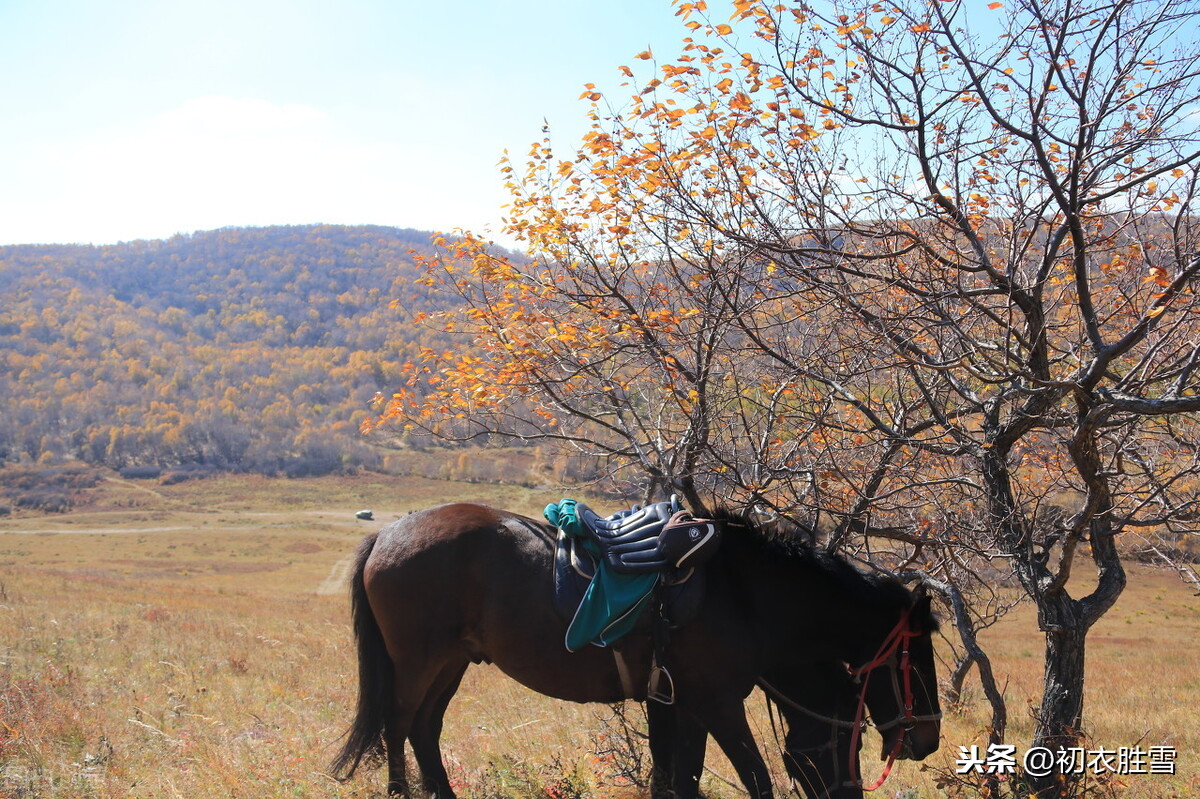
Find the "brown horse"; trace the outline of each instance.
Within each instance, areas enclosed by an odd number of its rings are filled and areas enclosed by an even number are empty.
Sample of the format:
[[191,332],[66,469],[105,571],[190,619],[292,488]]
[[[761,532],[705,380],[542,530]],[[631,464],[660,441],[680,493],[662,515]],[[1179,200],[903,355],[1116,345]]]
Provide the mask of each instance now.
[[773,796],[768,771],[747,723],[742,702],[763,675],[784,676],[820,661],[848,663],[865,675],[881,670],[881,678],[866,681],[863,699],[875,717],[902,720],[883,731],[885,752],[919,760],[938,748],[940,731],[931,633],[934,627],[928,598],[893,581],[866,576],[844,562],[791,542],[766,536],[748,520],[729,517],[719,552],[706,567],[705,592],[696,620],[670,632],[668,644],[656,646],[650,633],[635,631],[610,647],[568,652],[563,644],[567,624],[551,607],[554,529],[543,523],[490,507],[458,503],[413,513],[367,538],[359,548],[351,590],[359,657],[359,697],[356,717],[331,771],[348,780],[364,758],[387,754],[389,794],[408,795],[403,746],[410,741],[426,790],[440,799],[454,796],[439,751],[443,715],[469,663],[490,662],[521,683],[543,694],[578,702],[645,701],[656,648],[674,683],[675,705],[649,704],[651,754],[655,761],[654,794],[696,797],[706,735],[711,733],[753,798]]

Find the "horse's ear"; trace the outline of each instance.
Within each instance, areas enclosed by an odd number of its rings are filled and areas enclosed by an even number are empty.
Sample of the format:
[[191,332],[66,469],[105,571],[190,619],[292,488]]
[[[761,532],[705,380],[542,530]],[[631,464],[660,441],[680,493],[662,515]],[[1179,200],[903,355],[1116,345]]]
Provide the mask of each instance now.
[[923,633],[936,631],[937,625],[932,613],[932,599],[924,582],[919,582],[912,592],[913,600],[912,610],[910,616],[914,631]]

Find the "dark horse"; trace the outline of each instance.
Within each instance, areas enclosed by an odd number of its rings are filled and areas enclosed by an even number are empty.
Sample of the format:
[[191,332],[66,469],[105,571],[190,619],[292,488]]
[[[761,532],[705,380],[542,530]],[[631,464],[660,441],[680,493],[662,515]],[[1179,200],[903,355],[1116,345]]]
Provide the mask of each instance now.
[[[351,589],[359,659],[359,695],[356,718],[330,771],[347,780],[364,759],[387,754],[389,794],[408,795],[403,746],[410,741],[426,789],[440,799],[453,796],[438,746],[444,713],[469,663],[490,662],[526,686],[546,695],[578,702],[645,701],[656,648],[651,634],[636,630],[611,647],[568,652],[563,643],[567,624],[551,607],[554,529],[546,524],[490,507],[459,503],[413,513],[367,538],[359,548]],[[940,731],[931,631],[935,628],[927,597],[894,581],[865,576],[843,561],[762,533],[750,520],[728,518],[720,549],[706,568],[705,591],[696,620],[671,631],[660,662],[673,678],[675,705],[648,704],[655,795],[696,796],[708,733],[723,750],[752,797],[772,797],[769,773],[746,720],[743,700],[766,675],[788,685],[793,672],[823,661],[850,664],[864,682],[863,699],[874,717],[899,720],[882,730],[885,752],[919,760],[938,748]],[[804,756],[789,752],[791,770]]]

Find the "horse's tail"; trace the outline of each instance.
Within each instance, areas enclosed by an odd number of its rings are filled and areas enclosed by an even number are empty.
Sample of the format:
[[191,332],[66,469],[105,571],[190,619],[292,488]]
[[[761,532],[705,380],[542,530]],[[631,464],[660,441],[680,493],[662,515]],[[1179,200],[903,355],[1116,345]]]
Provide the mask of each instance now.
[[377,538],[378,533],[368,536],[358,548],[351,584],[352,617],[357,644],[359,667],[359,690],[356,714],[341,750],[330,765],[330,773],[340,781],[350,780],[364,758],[371,760],[381,758],[385,753],[383,737],[387,716],[394,702],[393,668],[382,634],[369,606],[364,585],[364,570]]

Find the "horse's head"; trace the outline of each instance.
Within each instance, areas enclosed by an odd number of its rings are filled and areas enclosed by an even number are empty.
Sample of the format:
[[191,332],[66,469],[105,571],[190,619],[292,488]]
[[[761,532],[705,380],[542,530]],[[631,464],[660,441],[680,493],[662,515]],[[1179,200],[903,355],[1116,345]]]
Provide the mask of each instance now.
[[789,777],[807,796],[825,799],[862,799],[863,793],[856,777],[860,740],[853,733],[857,726],[854,720],[859,696],[859,688],[840,659],[797,664],[767,672],[758,683],[778,709],[786,728],[783,759]]
[[[733,582],[746,592],[760,622],[765,647],[770,647],[759,685],[779,680],[779,695],[793,694],[787,675],[790,669],[796,682],[803,680],[802,664],[820,660],[847,663],[856,706],[849,711],[856,730],[867,711],[884,738],[884,759],[923,759],[940,746],[940,720],[932,636],[937,627],[924,586],[910,592],[899,581],[861,573],[846,560],[806,544],[798,532],[767,534],[754,520],[733,514],[726,522],[722,562]],[[856,735],[845,748],[855,755],[860,742]]]
[[901,610],[898,618],[882,640],[876,642],[877,649],[865,662],[851,665],[851,674],[865,682],[865,704],[876,727],[883,739],[881,759],[895,758],[921,760],[939,748],[941,714],[938,700],[932,635],[936,630],[930,599],[922,585],[912,592],[912,604]]

